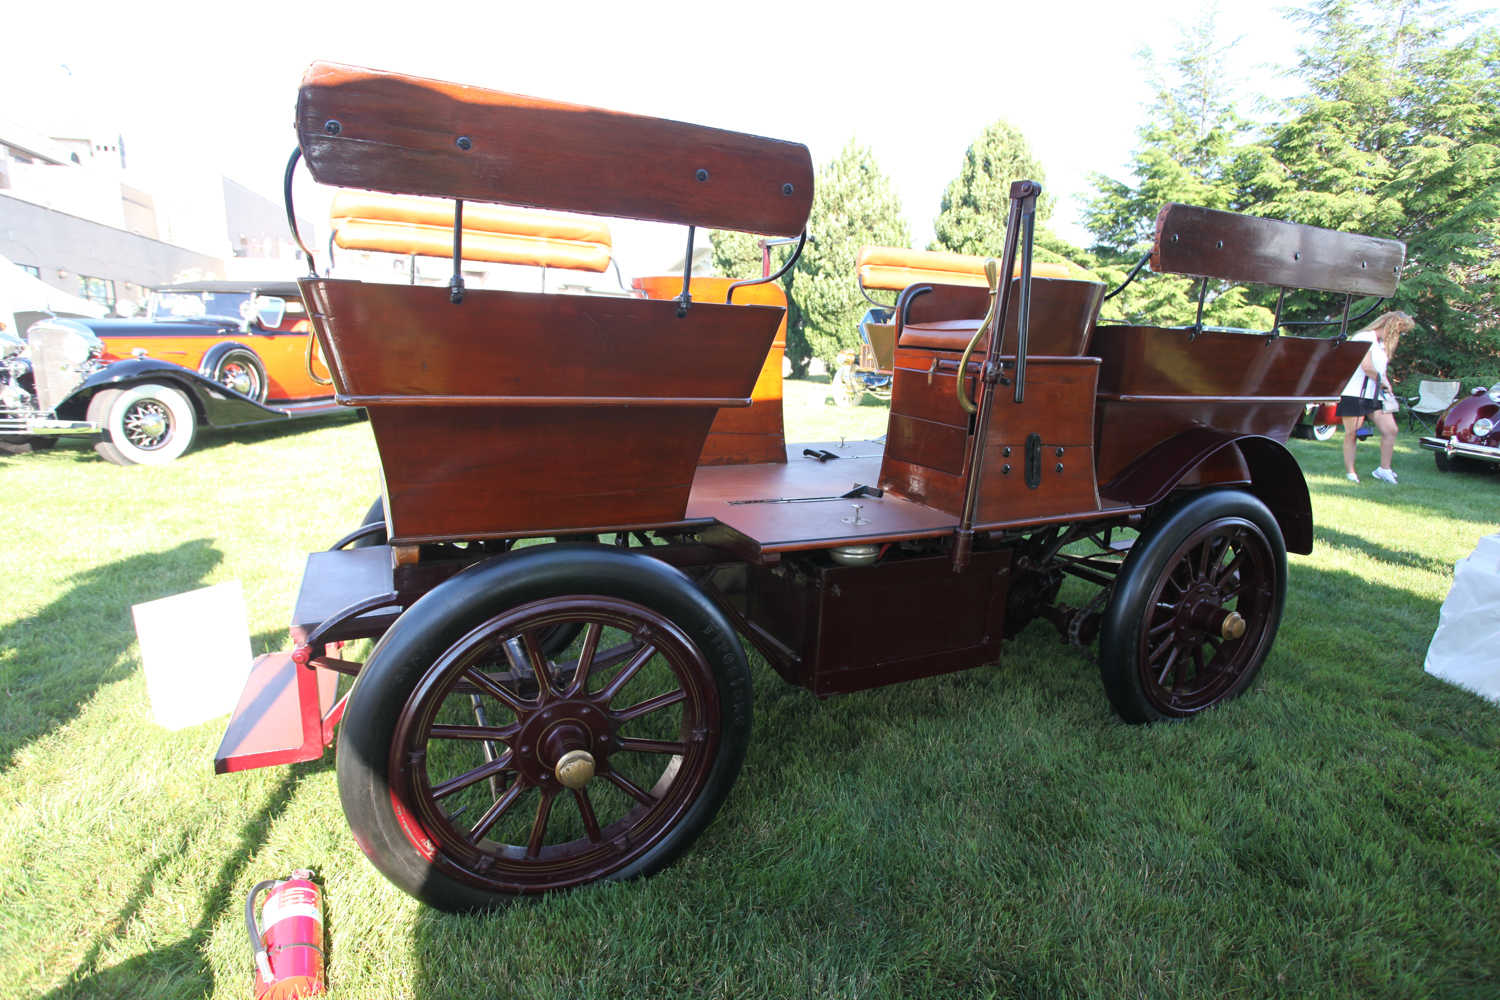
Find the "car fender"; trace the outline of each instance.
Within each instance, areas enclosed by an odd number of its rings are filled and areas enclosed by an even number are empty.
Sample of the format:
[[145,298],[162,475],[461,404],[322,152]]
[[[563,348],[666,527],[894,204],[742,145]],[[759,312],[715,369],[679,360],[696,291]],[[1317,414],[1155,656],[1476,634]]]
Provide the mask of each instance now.
[[192,402],[202,423],[215,427],[228,427],[288,418],[285,412],[252,401],[187,368],[167,361],[145,357],[115,362],[89,376],[57,405],[58,416],[84,420],[89,402],[96,393],[105,389],[127,388],[133,385],[150,382],[167,384],[182,391]]
[[[248,351],[260,360],[259,353],[250,345],[239,341],[225,340],[214,345],[205,352],[198,367],[198,373],[206,378],[212,379],[215,367],[224,355],[231,350],[238,349]],[[265,362],[261,358],[262,368]]]
[[1268,437],[1202,427],[1188,430],[1156,445],[1098,490],[1103,497],[1127,506],[1150,506],[1163,500],[1201,465],[1226,448],[1237,448],[1251,476],[1246,490],[1266,504],[1279,523],[1289,552],[1311,554],[1313,543],[1313,523],[1310,495],[1299,464],[1284,444]]

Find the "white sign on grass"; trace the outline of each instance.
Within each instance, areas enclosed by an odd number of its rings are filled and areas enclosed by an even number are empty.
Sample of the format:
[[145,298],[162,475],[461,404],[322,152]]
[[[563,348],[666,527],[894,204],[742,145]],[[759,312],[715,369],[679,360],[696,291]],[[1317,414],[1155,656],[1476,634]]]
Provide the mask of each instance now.
[[160,726],[176,731],[232,712],[252,665],[249,633],[241,583],[236,580],[132,607],[154,718]]
[[1425,663],[1426,672],[1467,689],[1496,702],[1500,702],[1500,533],[1481,537],[1474,554],[1456,563],[1454,582],[1440,612],[1439,625],[1429,647]]

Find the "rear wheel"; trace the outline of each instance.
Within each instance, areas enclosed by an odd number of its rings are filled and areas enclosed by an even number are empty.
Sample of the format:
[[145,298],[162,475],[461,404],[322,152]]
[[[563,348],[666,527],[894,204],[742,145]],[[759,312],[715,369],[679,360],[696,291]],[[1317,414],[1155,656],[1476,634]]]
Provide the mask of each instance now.
[[1333,438],[1339,427],[1334,424],[1320,424],[1312,426],[1312,438],[1318,441],[1327,441]]
[[1127,722],[1138,723],[1187,718],[1239,695],[1252,681],[1273,645],[1283,610],[1286,582],[1286,550],[1280,527],[1264,504],[1247,493],[1230,490],[1200,494],[1175,506],[1153,522],[1136,541],[1117,578],[1100,628],[1100,669],[1106,692],[1116,712]]
[[[674,861],[712,820],[738,773],[748,741],[751,708],[749,670],[743,649],[723,615],[687,577],[657,561],[598,545],[567,544],[515,550],[453,578],[420,599],[380,641],[356,680],[338,743],[339,792],[357,842],[375,865],[398,887],[430,905],[454,911],[493,907],[514,897],[651,874]],[[550,657],[541,649],[540,633],[558,626],[579,626],[581,635],[568,651]]]
[[836,369],[830,381],[832,394],[836,405],[843,407],[852,407],[858,405],[862,398],[864,388],[862,384],[855,376],[853,365],[845,364]]
[[95,449],[105,460],[118,465],[161,465],[179,458],[193,443],[197,427],[196,413],[191,402],[178,390],[161,384],[147,383],[123,389],[106,389],[95,394],[88,405],[88,420],[102,425],[102,438],[95,443]]

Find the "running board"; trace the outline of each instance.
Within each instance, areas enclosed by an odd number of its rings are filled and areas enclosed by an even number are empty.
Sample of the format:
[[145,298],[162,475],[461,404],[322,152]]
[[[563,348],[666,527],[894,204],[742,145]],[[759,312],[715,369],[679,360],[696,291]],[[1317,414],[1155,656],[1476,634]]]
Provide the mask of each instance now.
[[298,667],[289,651],[257,656],[215,758],[215,773],[223,774],[269,766],[318,759],[332,739],[334,728],[341,718],[347,695],[335,703],[339,673],[329,669]]

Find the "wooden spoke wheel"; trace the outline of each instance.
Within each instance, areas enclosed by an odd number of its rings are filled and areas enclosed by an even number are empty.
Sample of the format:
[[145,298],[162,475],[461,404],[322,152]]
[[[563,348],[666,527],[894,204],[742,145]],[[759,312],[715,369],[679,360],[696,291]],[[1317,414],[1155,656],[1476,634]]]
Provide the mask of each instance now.
[[1236,696],[1247,687],[1270,651],[1283,609],[1286,578],[1285,544],[1275,519],[1257,498],[1238,491],[1205,493],[1181,503],[1154,522],[1134,545],[1117,579],[1101,630],[1100,664],[1106,690],[1115,709],[1125,721],[1140,722],[1187,718]]
[[[683,574],[645,557],[582,542],[514,550],[442,585],[406,613],[360,673],[339,738],[339,788],[357,840],[378,867],[400,887],[430,904],[456,911],[493,906],[510,898],[654,872],[674,860],[712,819],[738,772],[749,736],[749,676],[743,650],[716,608]],[[543,641],[561,630],[578,636],[567,649],[552,656]]]

